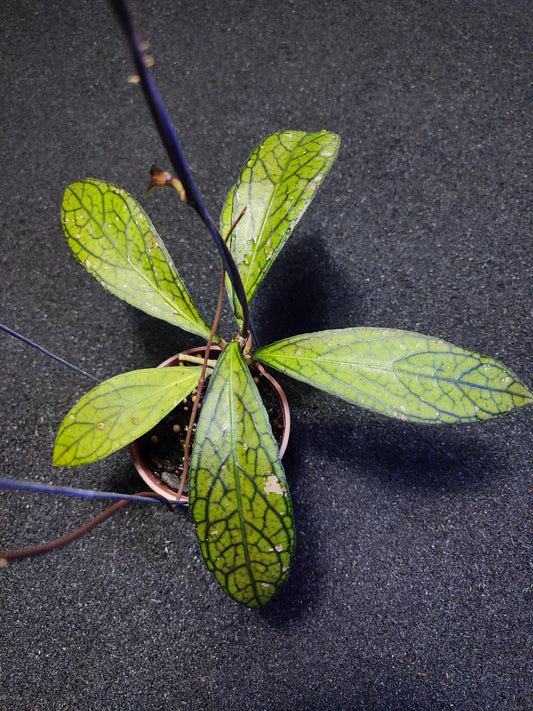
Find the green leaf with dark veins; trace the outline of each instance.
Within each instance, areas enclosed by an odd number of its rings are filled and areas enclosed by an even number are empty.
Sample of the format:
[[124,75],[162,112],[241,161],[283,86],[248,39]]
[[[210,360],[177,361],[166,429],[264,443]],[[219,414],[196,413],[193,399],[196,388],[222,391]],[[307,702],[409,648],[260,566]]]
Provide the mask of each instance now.
[[[341,139],[338,135],[325,131],[310,133],[299,131],[287,131],[269,136],[256,148],[243,168],[236,184],[229,193],[222,211],[220,225],[221,235],[226,236],[244,208],[247,210],[230,237],[229,246],[240,272],[248,299],[252,299],[260,283],[313,198],[319,186],[331,168],[338,154]],[[236,317],[241,318],[240,307],[228,279],[226,283]]]
[[237,345],[234,341],[222,351],[210,380],[199,418],[191,461],[189,489],[190,513],[205,561],[226,593],[236,601],[252,608],[264,607],[288,576],[294,547],[294,528],[291,503],[277,445],[273,436],[268,416],[252,377]]
[[194,304],[155,228],[139,203],[125,191],[109,183],[88,179],[73,183],[66,188],[62,204],[62,223],[67,242],[75,257],[88,273],[110,292],[132,305],[155,317],[159,318],[205,338],[209,337],[210,329]]
[[116,376],[100,384],[83,396],[64,418],[56,438],[53,463],[57,466],[73,466],[98,460],[127,445],[148,431],[161,420],[177,405],[192,392],[197,385],[202,370],[200,366],[154,368],[133,371]]
[[533,401],[533,395],[505,365],[493,359],[434,338],[406,331],[375,328],[353,328],[326,331],[292,337],[257,350],[254,355],[257,360],[293,377],[362,407],[405,420],[426,423],[468,422],[498,417]]

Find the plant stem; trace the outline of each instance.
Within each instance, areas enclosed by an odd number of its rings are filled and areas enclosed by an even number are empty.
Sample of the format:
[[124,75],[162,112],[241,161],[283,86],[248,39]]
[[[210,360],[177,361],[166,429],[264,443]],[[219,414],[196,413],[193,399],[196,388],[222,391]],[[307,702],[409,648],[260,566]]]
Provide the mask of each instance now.
[[[204,363],[205,359],[204,357],[195,356],[186,354],[179,354],[179,362],[188,362],[200,365]],[[212,369],[216,364],[216,360],[207,360],[207,366]]]
[[[0,567],[5,566],[8,560],[20,559],[46,553],[72,542],[94,528],[131,503],[130,500],[121,499],[90,521],[71,533],[47,543],[41,545],[7,551],[0,551]],[[158,495],[152,492],[142,492],[138,497],[158,497]],[[170,510],[174,510],[173,504],[162,497],[159,497],[169,506]]]
[[[202,371],[198,383],[197,390],[191,415],[184,448],[184,464],[179,487],[176,497],[179,500],[182,494],[188,475],[190,464],[190,448],[193,430],[205,383],[205,376],[211,347],[221,314],[224,294],[225,276],[225,270],[223,262],[222,264],[220,286],[217,307],[210,335],[206,347]],[[247,209],[245,207],[230,229],[225,238],[226,243]]]
[[212,327],[206,347],[201,374],[198,383],[194,403],[189,422],[184,449],[184,463],[178,491],[176,497],[178,502],[182,494],[184,487],[188,477],[190,462],[190,450],[193,431],[205,383],[205,378],[210,351],[221,313],[224,294],[225,272],[224,266],[222,264],[221,279],[217,308]]
[[240,304],[243,317],[240,335],[247,339],[250,332],[250,321],[248,301],[242,280],[236,264],[226,243],[209,214],[204,204],[193,178],[184,154],[161,97],[151,74],[147,67],[125,0],[110,0],[111,5],[124,32],[132,55],[143,93],[160,137],[174,170],[184,189],[187,203],[195,210],[211,233]]
[[69,487],[50,485],[38,482],[11,479],[0,477],[0,488],[4,489],[33,492],[54,495],[62,495],[82,498],[116,500],[127,500],[131,502],[150,503],[155,503],[159,504],[165,502],[156,494],[151,494],[147,496],[142,496],[138,494],[125,494],[114,492],[107,492]]
[[29,345],[51,358],[64,365],[72,369],[97,382],[101,382],[96,377],[90,374],[44,348],[33,341],[23,336],[15,331],[0,323],[0,330],[1,330]]

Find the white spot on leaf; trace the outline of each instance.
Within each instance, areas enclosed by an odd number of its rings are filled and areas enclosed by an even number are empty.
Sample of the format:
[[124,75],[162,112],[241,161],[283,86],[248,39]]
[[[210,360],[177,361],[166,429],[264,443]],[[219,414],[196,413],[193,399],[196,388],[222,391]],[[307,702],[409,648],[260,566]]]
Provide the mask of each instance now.
[[273,493],[279,495],[283,495],[284,493],[279,480],[276,475],[272,474],[267,478],[264,489],[266,495]]

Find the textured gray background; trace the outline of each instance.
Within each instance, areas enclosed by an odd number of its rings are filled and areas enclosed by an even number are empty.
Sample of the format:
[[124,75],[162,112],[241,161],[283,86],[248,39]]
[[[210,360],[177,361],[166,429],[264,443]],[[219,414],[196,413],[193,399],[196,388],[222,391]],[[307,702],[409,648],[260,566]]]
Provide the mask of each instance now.
[[[266,611],[254,613],[227,600],[204,568],[187,516],[154,507],[133,506],[69,548],[0,571],[0,708],[12,709],[205,709],[426,711],[531,708],[531,532],[527,508],[532,478],[531,409],[490,424],[436,428],[410,426],[363,412],[284,379],[295,422],[286,462],[298,530],[297,552],[290,581]],[[260,292],[253,310],[262,342],[305,331],[362,324],[419,330],[498,357],[533,385],[533,262],[530,226],[531,70],[529,1],[383,0],[281,2],[140,0],[132,4],[140,35],[152,43],[154,72],[209,208],[216,215],[244,160],[264,135],[281,129],[334,130],[343,136],[339,160]],[[65,1],[3,0],[1,31],[1,321],[102,378],[133,368],[151,366],[198,340],[139,313],[105,293],[78,267],[65,246],[58,218],[61,195],[69,181],[88,176],[110,180],[141,197],[151,161],[166,162],[137,87],[126,82],[132,66],[115,22],[104,0]],[[91,382],[0,334],[2,473],[11,477],[127,491],[142,489],[124,452],[79,470],[53,470],[50,463],[54,434],[64,414]],[[213,313],[219,265],[209,238],[194,215],[163,190],[143,200],[203,311]],[[74,528],[104,508],[102,503],[0,492],[0,547],[11,547],[49,540]]]

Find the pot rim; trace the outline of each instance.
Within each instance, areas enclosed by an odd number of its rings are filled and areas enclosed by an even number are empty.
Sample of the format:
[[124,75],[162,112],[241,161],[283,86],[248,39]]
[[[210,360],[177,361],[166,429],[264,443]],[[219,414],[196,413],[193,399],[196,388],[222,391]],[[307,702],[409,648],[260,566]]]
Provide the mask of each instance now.
[[[151,490],[163,497],[172,503],[186,505],[188,504],[188,496],[183,493],[178,501],[175,491],[158,481],[141,456],[141,451],[137,439],[129,445],[131,458],[138,473]],[[258,362],[254,362],[252,367],[258,371],[268,382],[279,402],[282,411],[283,429],[282,441],[279,446],[280,458],[282,458],[287,448],[291,425],[291,416],[287,397],[277,380]],[[206,345],[184,350],[168,358],[156,367],[172,367],[178,364],[180,355],[194,355],[206,351]],[[209,351],[221,352],[221,348],[217,346],[212,346]]]

